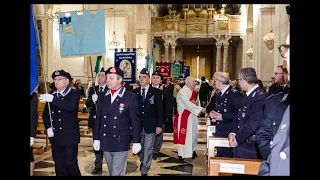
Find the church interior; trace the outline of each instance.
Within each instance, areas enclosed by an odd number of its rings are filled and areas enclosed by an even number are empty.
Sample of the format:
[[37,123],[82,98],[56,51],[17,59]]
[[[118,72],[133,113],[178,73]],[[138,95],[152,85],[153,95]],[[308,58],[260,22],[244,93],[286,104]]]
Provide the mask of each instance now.
[[[33,4],[40,49],[37,49],[38,77],[38,94],[50,92],[50,85],[53,81],[51,74],[56,70],[64,70],[70,73],[74,81],[80,81],[85,90],[90,83],[95,81],[97,64],[106,69],[110,67],[119,65],[116,52],[136,51],[135,62],[131,70],[129,85],[133,86],[137,81],[141,70],[149,66],[151,72],[155,71],[154,67],[162,66],[178,64],[189,69],[182,69],[173,77],[173,68],[167,71],[162,67],[162,73],[167,73],[165,78],[179,78],[183,81],[186,75],[191,76],[200,81],[200,77],[205,77],[208,82],[213,78],[215,72],[222,71],[228,73],[231,81],[237,81],[239,70],[244,67],[253,67],[265,90],[268,86],[277,67],[283,64],[283,60],[277,48],[278,45],[285,43],[288,32],[290,32],[288,15],[286,9],[289,4]],[[197,159],[186,159],[184,163],[179,162],[176,147],[173,143],[173,133],[165,133],[162,146],[158,158],[152,161],[148,176],[206,176],[215,175],[216,171],[210,169],[218,163],[210,161],[210,157],[214,156],[214,146],[224,146],[225,141],[213,138],[211,141],[220,145],[209,145],[209,137],[214,129],[214,127],[207,125],[207,117],[198,117],[198,134]],[[101,53],[77,55],[62,55],[62,32],[66,38],[81,31],[66,29],[60,17],[72,12],[80,13],[87,10],[94,11],[101,10],[104,16],[104,48]],[[80,140],[78,154],[78,162],[81,175],[86,176],[109,176],[107,163],[103,160],[102,173],[95,175],[91,173],[94,168],[95,156],[93,146],[92,129],[88,128],[88,122],[89,114],[86,110],[86,96],[80,99],[78,116],[80,129]],[[42,114],[45,103],[38,103],[38,126],[33,148],[35,166],[33,176],[56,176],[50,142],[43,123]],[[139,165],[139,157],[133,154],[130,148],[128,158],[126,176],[140,176]],[[249,162],[235,161],[230,160],[231,163],[239,163],[248,168],[247,174],[255,175],[260,161]],[[225,171],[218,174],[222,176],[231,174]],[[96,28],[90,23],[88,28]]]

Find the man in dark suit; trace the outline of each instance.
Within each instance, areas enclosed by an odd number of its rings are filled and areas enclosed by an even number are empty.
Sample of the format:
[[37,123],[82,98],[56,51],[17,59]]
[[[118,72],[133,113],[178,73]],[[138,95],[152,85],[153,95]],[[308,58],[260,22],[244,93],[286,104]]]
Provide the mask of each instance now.
[[238,111],[237,119],[233,121],[233,131],[229,135],[229,143],[232,148],[233,146],[233,157],[236,158],[261,159],[261,156],[257,146],[256,134],[260,126],[261,118],[263,115],[263,109],[265,100],[267,96],[263,89],[256,83],[258,78],[257,77],[255,69],[250,67],[240,69],[239,74],[239,83],[242,90],[247,92],[245,96],[241,102],[241,106]]
[[140,119],[141,129],[141,141],[142,149],[139,155],[141,164],[140,168],[142,176],[147,176],[150,168],[152,159],[154,143],[156,135],[160,134],[162,131],[164,117],[163,114],[163,108],[162,104],[161,93],[159,89],[150,86],[150,82],[149,71],[143,67],[139,75],[139,81],[140,87],[133,90],[133,92],[137,95],[139,104]]
[[[101,94],[105,94],[105,93],[108,89],[107,84],[107,80],[103,66],[98,74],[97,81],[98,81],[98,85],[95,86],[90,88],[89,90],[88,97],[85,104],[88,109],[89,107],[90,111],[89,110],[90,115],[88,121],[88,127],[94,129],[94,125],[96,116],[96,112],[97,106],[96,106],[98,98],[99,98]],[[94,151],[95,155],[95,167],[92,172],[92,174],[96,175],[97,174],[101,174],[102,172],[102,165],[103,155],[103,151],[99,150],[100,151]]]
[[34,170],[34,161],[33,150],[32,146],[34,143],[34,139],[36,136],[37,131],[38,117],[38,96],[36,92],[33,92],[30,97],[30,124],[31,122],[30,131],[30,169],[30,176],[33,176]]
[[128,158],[128,150],[130,149],[131,135],[130,128],[132,131],[132,142],[133,140],[132,150],[133,154],[137,154],[141,149],[140,124],[137,98],[135,94],[127,90],[123,85],[123,71],[117,67],[111,67],[106,71],[107,79],[107,85],[109,90],[103,94],[101,94],[97,102],[97,112],[93,132],[94,143],[93,145],[95,151],[101,150],[104,153],[108,167],[109,172],[111,176],[125,176]]
[[57,90],[50,94],[42,94],[39,99],[41,103],[42,102],[50,102],[50,113],[49,110],[48,103],[45,106],[43,114],[43,118],[44,124],[52,146],[52,153],[53,159],[55,163],[55,170],[57,176],[81,176],[78,164],[78,143],[80,143],[79,121],[78,118],[78,109],[80,98],[80,93],[78,90],[70,88],[69,83],[71,75],[63,70],[58,70],[53,72],[52,76],[55,86]]
[[[232,131],[232,123],[235,119],[238,113],[242,99],[242,94],[231,86],[229,83],[229,77],[227,73],[222,72],[215,77],[215,84],[216,88],[220,91],[216,97],[216,101],[214,111],[209,112],[209,117],[216,120],[216,128],[215,137],[227,137]],[[232,157],[232,148],[217,148],[217,157]],[[211,106],[214,104],[210,104],[207,106]],[[213,108],[207,107],[211,109]]]
[[160,151],[163,141],[163,134],[165,133],[165,129],[166,123],[169,127],[171,125],[172,127],[170,128],[172,132],[173,132],[173,123],[172,117],[173,101],[173,91],[169,87],[165,87],[165,85],[164,84],[160,84],[164,76],[157,71],[154,71],[151,77],[151,86],[156,88],[160,90],[162,100],[163,110],[164,119],[163,124],[162,131],[161,133],[156,135],[153,150],[153,157],[152,155],[153,160],[156,160]]

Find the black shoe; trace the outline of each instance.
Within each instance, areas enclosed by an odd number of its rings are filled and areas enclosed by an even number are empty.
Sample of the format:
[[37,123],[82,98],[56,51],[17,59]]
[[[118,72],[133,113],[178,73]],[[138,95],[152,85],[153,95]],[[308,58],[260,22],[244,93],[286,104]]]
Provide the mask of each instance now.
[[180,156],[178,156],[179,163],[185,163],[184,159]]
[[94,168],[94,170],[92,172],[93,175],[100,174],[102,173],[102,169],[96,168]]
[[149,176],[146,174],[141,174],[141,176]]
[[140,171],[141,171],[143,164],[141,162],[140,167]]
[[192,159],[195,159],[197,156],[196,152],[194,150],[193,152]]
[[155,160],[157,159],[158,155],[154,153],[153,154],[152,159]]

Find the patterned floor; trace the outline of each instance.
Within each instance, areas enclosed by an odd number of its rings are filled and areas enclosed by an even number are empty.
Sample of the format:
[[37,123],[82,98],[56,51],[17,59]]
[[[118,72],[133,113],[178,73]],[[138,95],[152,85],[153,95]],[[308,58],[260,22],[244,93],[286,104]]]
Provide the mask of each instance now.
[[[173,136],[170,134],[166,134],[165,140],[160,151],[161,152],[157,160],[152,160],[151,167],[148,174],[150,176],[202,176],[206,175],[206,169],[205,158],[204,154],[206,146],[203,135],[203,127],[199,127],[199,132],[202,131],[202,133],[199,133],[199,143],[196,150],[198,157],[195,159],[185,159],[186,163],[182,164],[178,162],[177,155],[177,150],[171,140]],[[81,141],[79,145],[79,149],[78,158],[79,166],[82,176],[94,176],[90,173],[94,167],[95,156],[93,152],[92,144],[92,137],[81,137]],[[55,176],[54,163],[52,158],[51,151],[48,151],[43,154],[39,155],[35,155],[35,169],[34,176]],[[127,172],[126,176],[140,176],[141,174],[138,168],[140,165],[139,156],[131,154],[133,153],[129,149],[128,164]],[[109,176],[107,165],[104,159],[103,167],[103,171],[101,176]],[[202,123],[202,119],[198,124]]]

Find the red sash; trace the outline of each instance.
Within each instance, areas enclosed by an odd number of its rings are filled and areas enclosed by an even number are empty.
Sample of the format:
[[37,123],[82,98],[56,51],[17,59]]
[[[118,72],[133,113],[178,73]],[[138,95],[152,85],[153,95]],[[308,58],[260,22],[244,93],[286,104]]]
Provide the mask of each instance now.
[[[179,144],[184,145],[185,143],[187,130],[188,118],[191,112],[189,110],[185,109],[182,113],[181,117],[180,128],[179,135],[178,132],[178,121],[179,115],[177,110],[176,115],[173,124],[174,131],[173,134],[173,143],[175,144]],[[196,100],[196,91],[194,90],[193,89],[192,94],[190,100],[191,101]]]

